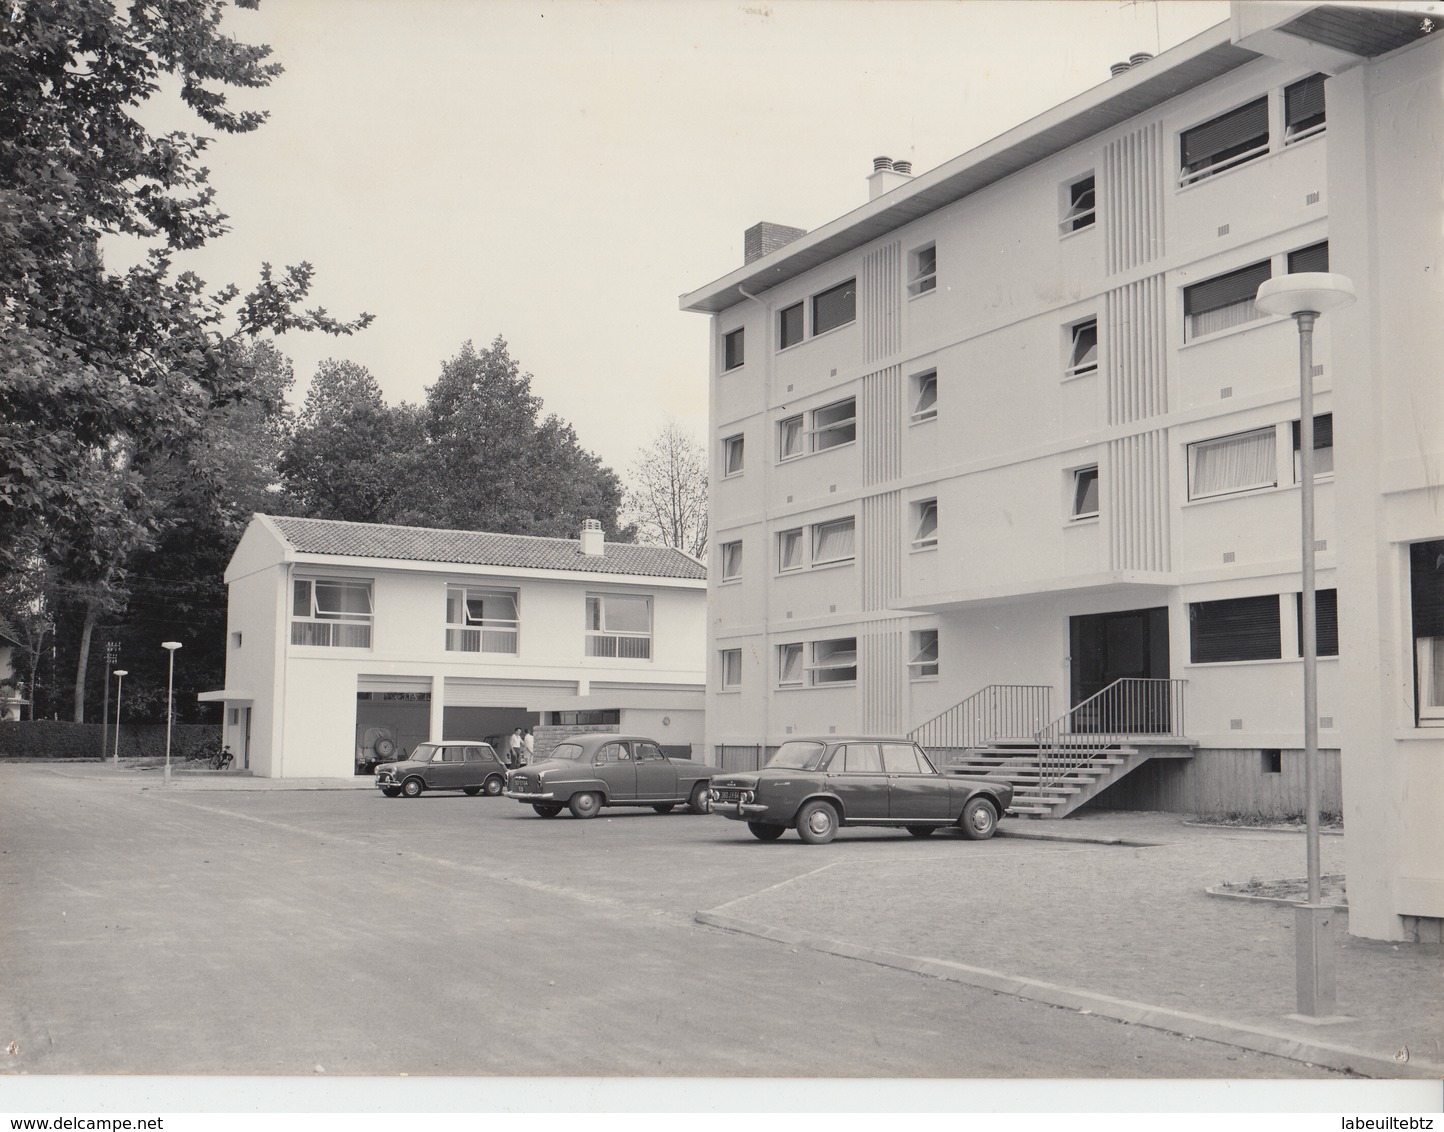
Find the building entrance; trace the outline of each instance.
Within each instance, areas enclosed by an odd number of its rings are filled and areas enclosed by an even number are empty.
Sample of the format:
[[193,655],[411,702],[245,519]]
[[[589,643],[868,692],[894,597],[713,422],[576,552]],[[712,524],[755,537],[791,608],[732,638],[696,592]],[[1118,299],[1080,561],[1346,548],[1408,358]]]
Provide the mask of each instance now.
[[[1071,704],[1076,707],[1120,679],[1166,679],[1170,676],[1167,608],[1141,609],[1070,617]],[[1165,690],[1156,691],[1143,686],[1129,686],[1115,694],[1096,701],[1085,724],[1088,731],[1140,734],[1167,732],[1170,728],[1170,700]]]

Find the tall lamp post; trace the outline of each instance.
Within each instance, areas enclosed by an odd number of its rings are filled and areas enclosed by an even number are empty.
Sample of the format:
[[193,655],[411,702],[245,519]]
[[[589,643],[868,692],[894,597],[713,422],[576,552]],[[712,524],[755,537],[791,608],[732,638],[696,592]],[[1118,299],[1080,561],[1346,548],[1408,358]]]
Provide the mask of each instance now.
[[109,641],[105,647],[106,666],[107,674],[104,689],[105,698],[102,713],[102,763],[106,756],[108,749],[109,693],[109,680],[114,663],[118,659],[119,647],[119,642]]
[[1322,1022],[1336,1015],[1332,930],[1333,908],[1322,905],[1319,831],[1320,779],[1318,736],[1314,486],[1313,329],[1320,314],[1350,305],[1356,298],[1352,281],[1342,274],[1305,271],[1271,278],[1260,285],[1255,304],[1268,313],[1293,316],[1299,331],[1300,432],[1299,457],[1302,567],[1301,571],[1300,632],[1304,685],[1304,734],[1308,902],[1296,909],[1296,1017]]
[[127,670],[116,668],[113,673],[117,680],[115,724],[115,747],[113,765],[118,766],[119,735],[121,704],[121,696],[123,685],[123,677],[128,674]]
[[175,651],[182,647],[181,642],[168,641],[162,643],[161,647],[169,652],[166,735],[165,760],[163,778],[163,786],[170,786],[171,741],[173,706],[173,683]]

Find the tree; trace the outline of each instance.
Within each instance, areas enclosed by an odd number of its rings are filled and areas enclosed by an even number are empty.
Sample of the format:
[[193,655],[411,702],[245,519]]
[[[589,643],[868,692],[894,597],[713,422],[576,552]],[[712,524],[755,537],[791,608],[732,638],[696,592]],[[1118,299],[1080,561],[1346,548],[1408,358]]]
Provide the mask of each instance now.
[[[264,113],[228,109],[224,87],[264,88],[280,71],[265,46],[244,44],[219,31],[227,0],[134,3],[124,11],[98,0],[30,0],[6,5],[0,24],[0,571],[18,565],[14,549],[35,540],[48,557],[51,536],[73,546],[85,543],[96,503],[122,502],[117,518],[145,522],[147,514],[124,507],[130,470],[184,451],[203,430],[211,409],[249,397],[246,375],[230,357],[253,334],[305,328],[346,335],[370,322],[367,314],[343,323],[319,308],[301,312],[314,272],[304,263],[277,273],[263,264],[259,282],[243,299],[234,285],[210,293],[194,274],[172,272],[173,253],[199,247],[226,229],[201,159],[210,139],[186,131],[153,132],[136,112],[171,78],[179,83],[179,98],[208,126],[230,133],[250,132],[264,121]],[[106,270],[100,248],[106,237],[134,237],[149,249],[144,261],[120,274]],[[91,475],[109,460],[113,476],[98,494]],[[257,0],[236,0],[236,7],[254,8]]]
[[657,437],[639,453],[631,468],[625,506],[626,517],[637,525],[639,542],[679,549],[699,559],[705,557],[708,539],[708,471],[705,450],[692,436],[684,432],[675,420],[669,420]]

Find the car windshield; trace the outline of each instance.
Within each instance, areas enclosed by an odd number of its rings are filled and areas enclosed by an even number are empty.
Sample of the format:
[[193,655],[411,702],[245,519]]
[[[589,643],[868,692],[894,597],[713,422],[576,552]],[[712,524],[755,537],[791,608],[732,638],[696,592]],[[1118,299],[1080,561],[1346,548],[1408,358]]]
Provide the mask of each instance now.
[[824,750],[824,744],[816,742],[791,741],[783,744],[766,764],[768,768],[795,769],[813,769]]
[[421,762],[430,762],[438,749],[437,745],[429,743],[419,743],[407,757],[410,761]]
[[576,761],[581,757],[583,749],[579,744],[571,743],[562,743],[552,750],[547,757],[551,759],[557,759],[571,761]]

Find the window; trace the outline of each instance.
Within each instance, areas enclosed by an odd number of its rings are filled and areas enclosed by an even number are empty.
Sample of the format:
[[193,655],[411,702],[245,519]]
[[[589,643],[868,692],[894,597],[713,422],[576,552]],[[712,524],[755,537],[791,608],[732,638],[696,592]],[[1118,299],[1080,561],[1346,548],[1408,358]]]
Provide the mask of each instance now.
[[801,685],[803,681],[803,645],[799,643],[780,645],[778,649],[779,664],[778,680],[780,686],[794,686]]
[[916,630],[911,633],[911,659],[908,666],[911,678],[918,679],[939,676],[939,638],[938,629],[933,629]]
[[1270,278],[1272,273],[1270,262],[1266,260],[1184,288],[1185,339],[1191,341],[1203,336],[1249,323],[1264,317],[1265,313],[1256,306],[1254,302],[1259,285]]
[[1070,335],[1071,341],[1067,367],[1064,374],[1065,378],[1074,377],[1096,372],[1098,367],[1098,335],[1097,318],[1092,318],[1076,324],[1071,329]]
[[720,674],[722,690],[734,690],[740,687],[742,672],[742,654],[740,649],[721,650],[720,659]]
[[1269,145],[1268,97],[1265,96],[1235,110],[1185,131],[1180,136],[1181,162],[1180,184],[1188,184],[1267,153]]
[[885,772],[891,775],[908,774],[933,773],[931,764],[926,764],[917,747],[911,743],[894,743],[880,743]]
[[1281,762],[1281,749],[1262,749],[1261,758],[1262,774],[1281,774],[1282,769]]
[[739,540],[721,544],[721,571],[722,581],[734,580],[741,577],[743,543]]
[[914,525],[912,544],[913,549],[937,548],[938,515],[937,500],[933,498],[915,502],[912,506]]
[[1287,257],[1287,272],[1291,274],[1305,272],[1327,272],[1329,268],[1329,259],[1328,240],[1289,253]]
[[1076,469],[1073,474],[1074,481],[1071,514],[1073,519],[1089,518],[1096,517],[1099,513],[1098,467],[1094,466]]
[[[1315,636],[1317,656],[1338,656],[1337,589],[1320,589],[1315,591]],[[1303,653],[1302,627],[1303,623],[1302,608],[1302,593],[1295,593],[1295,603],[1298,653],[1301,657]]]
[[812,662],[809,668],[810,683],[815,686],[855,682],[857,677],[856,637],[813,642],[811,648]]
[[1095,177],[1091,173],[1067,186],[1066,207],[1059,228],[1065,235],[1094,225],[1096,216],[1095,197]]
[[846,774],[883,774],[883,765],[877,743],[847,743],[840,752],[835,753],[829,765],[830,769],[838,770]]
[[913,403],[912,420],[917,421],[933,419],[937,416],[937,372],[933,370],[912,376]]
[[744,466],[744,436],[740,434],[726,438],[722,441],[723,457],[723,479],[741,474]]
[[370,648],[373,616],[372,603],[372,585],[370,581],[318,578],[295,578],[293,586],[293,607],[290,644],[308,646]]
[[1284,142],[1287,145],[1322,132],[1325,127],[1325,75],[1316,74],[1284,88],[1285,129]]
[[803,532],[801,528],[797,528],[780,532],[778,536],[778,572],[798,570],[803,566]]
[[784,460],[798,456],[803,453],[803,417],[795,416],[779,422],[779,459]]
[[811,449],[815,452],[854,442],[856,438],[856,421],[855,398],[850,398],[816,409],[812,413]]
[[[1325,475],[1331,475],[1334,470],[1332,416],[1331,412],[1313,416],[1313,469],[1315,478]],[[1300,456],[1301,452],[1301,422],[1296,420],[1292,424],[1292,439],[1294,482],[1301,482]]]
[[1195,443],[1188,446],[1189,498],[1194,499],[1274,486],[1277,482],[1274,427],[1266,428]]
[[738,328],[724,335],[724,370],[731,370],[744,365],[744,328]]
[[932,291],[936,288],[937,276],[936,245],[930,244],[910,252],[910,280],[908,286],[908,295],[915,296]]
[[803,337],[803,304],[799,302],[780,311],[778,315],[779,349],[785,349],[802,341]]
[[851,516],[844,519],[818,524],[813,527],[813,564],[817,565],[851,560],[854,556],[855,519]]
[[1189,605],[1191,660],[1193,664],[1280,658],[1281,651],[1280,605],[1277,595],[1271,595],[1193,603]]
[[1414,650],[1417,722],[1432,725],[1444,724],[1444,539],[1410,545],[1410,576],[1412,627]]
[[819,335],[856,320],[856,279],[851,279],[812,297],[812,335]]
[[607,593],[590,593],[586,595],[585,655],[591,657],[611,657],[625,659],[651,659],[651,598],[647,596]]
[[460,585],[448,585],[446,591],[446,627],[445,646],[447,651],[513,654],[518,653],[519,622],[518,595],[516,591]]

